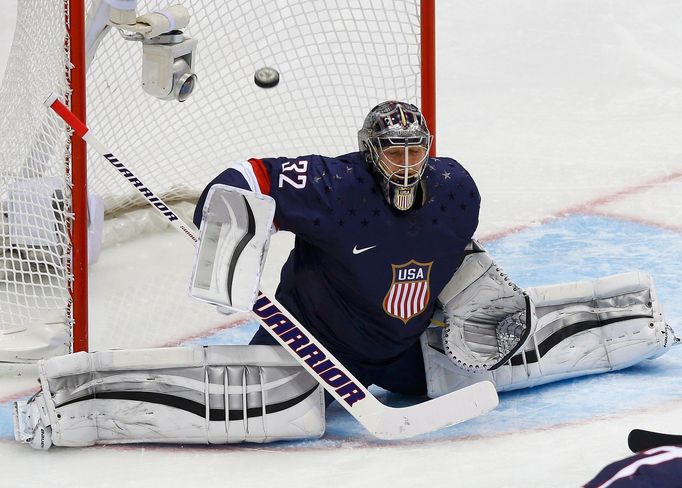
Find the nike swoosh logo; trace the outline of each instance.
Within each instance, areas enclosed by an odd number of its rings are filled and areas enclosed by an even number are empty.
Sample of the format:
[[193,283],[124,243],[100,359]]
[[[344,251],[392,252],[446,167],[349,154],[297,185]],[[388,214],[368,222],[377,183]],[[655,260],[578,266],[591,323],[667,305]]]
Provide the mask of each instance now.
[[364,252],[372,249],[378,246],[376,245],[368,247],[365,248],[359,249],[355,245],[353,249],[353,254],[355,255],[360,254]]

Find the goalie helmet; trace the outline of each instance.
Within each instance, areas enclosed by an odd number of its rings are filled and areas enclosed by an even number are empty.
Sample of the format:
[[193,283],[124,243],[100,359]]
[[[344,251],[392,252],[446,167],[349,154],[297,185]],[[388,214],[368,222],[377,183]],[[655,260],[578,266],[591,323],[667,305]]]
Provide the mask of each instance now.
[[359,149],[374,173],[388,203],[396,209],[403,211],[421,207],[426,202],[426,186],[423,177],[428,161],[428,154],[432,139],[425,120],[419,109],[414,105],[398,101],[386,101],[373,108],[366,117],[362,128],[358,133]]

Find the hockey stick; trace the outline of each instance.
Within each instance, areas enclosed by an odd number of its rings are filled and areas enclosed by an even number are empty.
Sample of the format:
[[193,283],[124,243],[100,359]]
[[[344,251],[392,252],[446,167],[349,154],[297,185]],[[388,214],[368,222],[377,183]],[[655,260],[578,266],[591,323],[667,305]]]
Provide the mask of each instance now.
[[[495,408],[498,403],[497,393],[491,381],[483,381],[435,399],[411,406],[399,408],[390,407],[381,403],[311,334],[279,303],[261,292],[253,308],[259,322],[352,416],[377,438],[389,440],[407,438],[447,427],[481,415]],[[91,147],[108,161],[177,229],[196,245],[199,240],[190,227],[186,224],[147,187],[92,134],[86,125],[59,100],[57,95],[53,93],[43,102],[58,115]]]
[[657,447],[669,445],[682,445],[682,435],[667,434],[639,429],[633,429],[628,436],[628,446],[631,451],[635,453]]

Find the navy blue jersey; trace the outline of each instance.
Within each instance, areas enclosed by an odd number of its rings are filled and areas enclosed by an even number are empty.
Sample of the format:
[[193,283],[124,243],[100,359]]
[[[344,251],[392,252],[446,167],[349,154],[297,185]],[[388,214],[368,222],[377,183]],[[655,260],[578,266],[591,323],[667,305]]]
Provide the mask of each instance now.
[[[477,227],[480,202],[479,193],[469,173],[455,160],[448,158],[430,158],[426,172],[428,199],[423,207],[405,212],[396,211],[387,202],[359,152],[335,157],[312,155],[295,158],[254,159],[224,171],[208,185],[225,184],[268,194],[276,201],[275,223],[279,229],[291,231],[296,235],[295,246],[283,268],[276,298],[293,314],[334,354],[363,366],[376,367],[396,360],[414,343],[429,324],[437,296],[462,261],[464,249]],[[204,190],[195,215],[197,224],[206,194]]]
[[644,451],[624,459],[615,462],[606,467],[592,480],[586,484],[584,488],[679,488],[682,484],[682,446],[663,446]]

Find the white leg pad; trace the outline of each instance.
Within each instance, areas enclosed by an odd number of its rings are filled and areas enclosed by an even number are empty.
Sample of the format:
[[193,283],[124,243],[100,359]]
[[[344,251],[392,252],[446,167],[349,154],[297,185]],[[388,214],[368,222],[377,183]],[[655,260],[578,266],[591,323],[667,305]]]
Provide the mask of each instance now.
[[422,337],[422,346],[426,366],[429,395],[436,397],[484,379],[494,381],[497,391],[508,391],[579,376],[622,369],[663,354],[673,345],[679,342],[671,327],[667,325],[650,276],[638,271],[592,280],[526,289],[534,303],[538,321],[536,329],[523,348],[506,363],[494,371],[467,374],[455,367],[439,349],[441,342],[441,329],[431,327]]
[[41,392],[26,403],[19,402],[15,411],[15,438],[40,449],[46,442],[34,440],[36,435],[43,435],[39,428],[47,428],[53,444],[59,446],[85,446],[99,444],[148,442],[218,444],[245,442],[266,442],[320,437],[325,430],[323,388],[279,346],[197,346],[187,347],[78,353],[39,362]]

